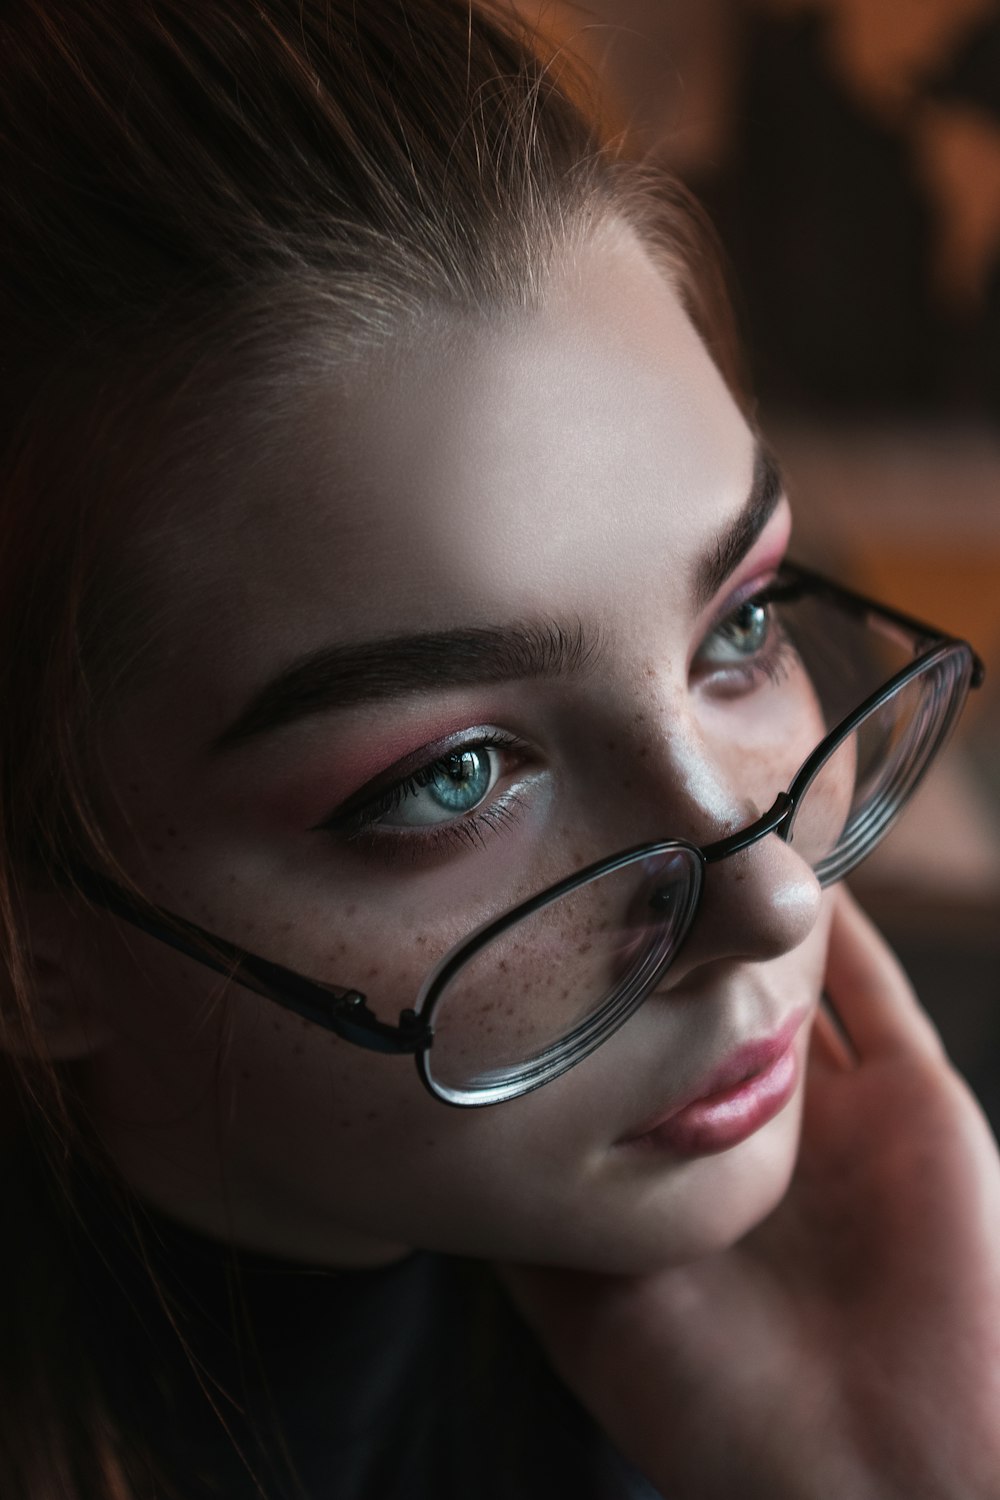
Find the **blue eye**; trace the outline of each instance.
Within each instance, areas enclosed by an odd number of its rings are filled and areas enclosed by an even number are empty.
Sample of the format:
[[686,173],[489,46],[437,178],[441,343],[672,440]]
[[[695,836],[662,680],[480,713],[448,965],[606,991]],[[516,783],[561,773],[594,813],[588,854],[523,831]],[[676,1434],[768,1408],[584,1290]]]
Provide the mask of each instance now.
[[505,818],[504,798],[489,800],[499,781],[510,771],[511,758],[517,758],[517,741],[496,735],[493,740],[468,743],[433,760],[345,811],[335,813],[318,826],[350,838],[364,833],[448,830],[468,832],[481,819],[494,813]]
[[719,665],[743,662],[761,653],[768,644],[772,625],[771,612],[768,604],[757,599],[750,599],[740,605],[715,627],[700,649],[698,655],[701,661]]
[[380,820],[383,826],[418,826],[440,822],[472,812],[491,791],[499,775],[499,757],[487,746],[466,748],[446,756],[415,776],[403,787],[395,809],[385,813]]

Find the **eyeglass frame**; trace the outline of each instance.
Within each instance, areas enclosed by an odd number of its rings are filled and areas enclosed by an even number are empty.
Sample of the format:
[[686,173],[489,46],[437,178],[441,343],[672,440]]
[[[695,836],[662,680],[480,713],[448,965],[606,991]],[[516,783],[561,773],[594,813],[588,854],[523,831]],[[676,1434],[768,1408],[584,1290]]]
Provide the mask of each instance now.
[[[820,767],[875,709],[958,647],[971,658],[968,687],[977,690],[985,679],[985,665],[968,642],[840,584],[811,569],[786,560],[779,570],[779,584],[769,593],[772,601],[804,593],[825,599],[852,615],[875,618],[904,632],[916,655],[826,733],[767,811],[743,829],[701,847],[679,838],[643,843],[595,861],[472,930],[431,968],[418,992],[419,1009],[402,1008],[397,1025],[382,1021],[369,1009],[364,991],[316,980],[246,950],[165,909],[146,906],[115,881],[82,863],[72,867],[68,884],[90,902],[252,992],[366,1050],[387,1055],[414,1055],[421,1084],[440,1102],[459,1107],[475,1107],[501,1100],[450,1099],[431,1078],[425,1061],[434,1039],[433,1018],[439,996],[458,971],[489,943],[535,911],[583,885],[639,859],[682,849],[697,855],[702,873],[694,899],[694,908],[665,967],[672,963],[689,935],[700,903],[704,868],[747,849],[773,832],[787,838],[798,805]],[[559,1070],[502,1097],[520,1097],[574,1067],[607,1039],[605,1035]],[[908,790],[907,801],[933,762],[932,754]],[[617,1030],[642,1002],[643,996],[611,1030]]]

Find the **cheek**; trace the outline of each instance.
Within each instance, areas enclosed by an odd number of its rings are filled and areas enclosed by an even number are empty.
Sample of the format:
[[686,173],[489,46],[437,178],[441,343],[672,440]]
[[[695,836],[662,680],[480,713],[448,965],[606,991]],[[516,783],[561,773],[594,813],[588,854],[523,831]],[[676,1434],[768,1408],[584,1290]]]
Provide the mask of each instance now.
[[228,1199],[290,1235],[289,1246],[314,1244],[310,1228],[333,1221],[376,1230],[391,1208],[395,1235],[420,1218],[420,1184],[427,1188],[441,1140],[454,1125],[449,1111],[425,1093],[411,1058],[371,1054],[237,986],[217,982],[190,961],[169,955],[155,966],[135,966],[142,983],[132,987],[127,963],[119,966],[115,1005],[120,1026],[117,1044],[98,1060],[91,1075],[90,1097],[103,1118],[128,1136],[127,1153],[143,1155],[142,1180],[158,1180],[161,1155],[172,1164],[168,1175],[179,1174],[182,1197]]
[[396,1243],[485,1257],[502,1252],[530,1256],[538,1235],[572,1223],[572,1186],[580,1180],[581,1150],[561,1129],[561,1144],[555,1146],[540,1121],[554,1118],[558,1101],[538,1099],[532,1109],[452,1109],[431,1098],[419,1082],[412,1059],[369,1055],[292,1020],[275,1025],[264,1013],[235,1029],[221,1086],[229,1097],[224,1149],[227,1180],[272,1219],[308,1227],[309,1238],[328,1224]]
[[253,999],[237,1013],[238,1000],[232,999],[223,1085],[227,1090],[235,1137],[256,1142],[256,1147],[287,1167],[290,1151],[313,1163],[350,1167],[352,1152],[371,1157],[390,1150],[403,1154],[418,1146],[431,1144],[442,1110],[420,1085],[412,1058],[387,1056],[366,1052],[301,1019]]
[[[326,1150],[332,1134],[382,1122],[394,1129],[418,1107],[440,1108],[420,1084],[412,1057],[376,1054],[344,1041],[320,1026],[143,936],[123,944],[117,933],[109,940],[102,970],[106,1003],[121,1041],[140,1067],[137,1076],[157,1077],[161,1110],[169,1113],[171,1095],[177,1100],[212,1093],[222,1117],[240,1121],[240,1131],[258,1121],[261,1135],[276,1143],[281,1139],[280,1121],[311,1120],[318,1148]],[[372,948],[340,941],[307,966],[319,977],[355,984],[378,997],[377,1014],[390,1021],[411,1000],[423,969],[413,956],[371,960]],[[294,928],[277,935],[248,923],[236,936],[284,959],[282,935],[294,941]]]

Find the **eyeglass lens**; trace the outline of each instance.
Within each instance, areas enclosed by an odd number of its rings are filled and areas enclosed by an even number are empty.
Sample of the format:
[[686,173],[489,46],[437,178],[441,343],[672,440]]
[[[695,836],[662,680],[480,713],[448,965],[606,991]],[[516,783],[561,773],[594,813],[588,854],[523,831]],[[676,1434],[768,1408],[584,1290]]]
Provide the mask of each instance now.
[[[434,1041],[426,1059],[429,1080],[444,1096],[484,1103],[538,1085],[588,1054],[628,1016],[657,983],[686,935],[702,879],[701,859],[683,844],[679,849],[637,859],[549,901],[478,949],[434,996]],[[823,737],[892,675],[912,662],[912,643],[891,627],[852,617],[819,599],[808,597],[772,607],[770,660],[757,677],[748,677],[711,709],[730,732],[723,738],[725,770],[742,802],[765,808],[792,780]],[[902,685],[841,740],[804,786],[786,838],[827,884],[855,866],[885,833],[951,727],[963,701],[971,664],[968,651],[957,648]]]
[[787,836],[789,842],[813,868],[822,884],[830,884],[848,874],[880,841],[902,810],[924,771],[949,732],[968,685],[970,658],[961,651],[946,655],[938,663],[901,685],[854,729],[824,761],[800,797]]
[[563,1053],[581,1057],[598,1045],[643,998],[665,967],[689,924],[701,877],[701,862],[693,850],[683,847],[660,854],[646,855],[582,885],[523,918],[476,953],[446,985],[434,1013],[435,1038],[427,1063],[434,1084],[447,1090],[504,1086],[543,1056],[542,1072],[559,1071]]

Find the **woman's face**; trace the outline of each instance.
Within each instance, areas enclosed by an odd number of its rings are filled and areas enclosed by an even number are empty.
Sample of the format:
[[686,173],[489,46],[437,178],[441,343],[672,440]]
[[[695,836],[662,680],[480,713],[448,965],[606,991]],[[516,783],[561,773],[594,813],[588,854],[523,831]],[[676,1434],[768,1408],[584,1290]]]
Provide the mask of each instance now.
[[[775,739],[769,710],[776,674],[732,624],[733,610],[769,581],[788,541],[788,505],[762,485],[753,438],[667,283],[625,232],[597,240],[553,280],[542,310],[479,323],[445,324],[355,374],[318,381],[252,451],[236,451],[227,494],[144,548],[157,651],[108,724],[106,756],[119,808],[122,856],[158,901],[224,937],[313,977],[364,990],[381,1018],[394,1022],[436,959],[472,927],[586,863],[642,841],[679,836],[704,844],[745,825],[769,805],[821,733],[808,708]],[[794,851],[772,836],[710,871],[693,933],[655,993],[595,1055],[544,1089],[497,1107],[451,1110],[425,1093],[410,1059],[365,1053],[103,916],[88,982],[108,1028],[84,1067],[84,1087],[111,1151],[138,1191],[191,1225],[263,1250],[330,1264],[378,1263],[409,1247],[636,1272],[731,1244],[783,1195],[796,1152],[804,1047],[824,968],[828,913],[813,875]],[[753,1109],[721,1101],[707,1128],[644,1130],[679,1107],[769,1063],[789,1043]],[[540,998],[551,983],[552,955],[535,956]]]

